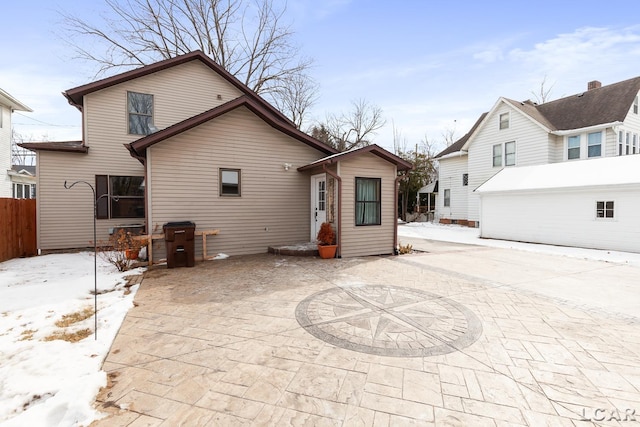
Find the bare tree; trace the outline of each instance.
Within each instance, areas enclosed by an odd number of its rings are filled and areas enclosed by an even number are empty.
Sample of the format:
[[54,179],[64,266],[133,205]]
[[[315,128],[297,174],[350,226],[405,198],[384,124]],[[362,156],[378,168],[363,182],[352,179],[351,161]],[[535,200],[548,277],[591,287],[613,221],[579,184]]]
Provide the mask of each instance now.
[[550,97],[550,94],[555,84],[556,83],[552,84],[549,88],[545,88],[547,77],[546,74],[543,79],[537,92],[531,91],[535,98],[537,104],[542,104],[548,101]]
[[[305,73],[311,65],[311,59],[300,57],[300,49],[293,41],[294,32],[282,21],[286,9],[274,6],[274,0],[105,0],[108,10],[100,24],[94,24],[89,19],[71,14],[63,14],[67,39],[77,52],[79,58],[96,63],[98,67],[96,76],[144,65],[190,52],[199,49],[257,93],[277,97],[287,85],[309,77]],[[294,109],[299,115],[299,107]]]
[[301,128],[310,108],[314,105],[318,98],[319,85],[312,79],[306,75],[300,74],[288,76],[276,90],[272,97],[276,107],[292,121],[299,130]]
[[[448,147],[454,143],[457,139],[456,134],[457,129],[456,128],[457,121],[455,120],[454,119],[454,124],[451,126],[447,126],[442,133],[442,136],[445,146]],[[428,139],[425,134],[425,141],[428,141]]]
[[35,155],[34,153],[19,146],[20,143],[29,142],[29,140],[19,133],[13,129],[11,131],[11,165],[28,165],[30,166],[35,164]]
[[363,99],[352,101],[353,110],[347,113],[343,113],[339,115],[331,114],[327,115],[325,123],[318,124],[314,128],[322,128],[327,136],[327,143],[340,151],[345,151],[372,144],[372,139],[376,132],[386,124],[381,108]]

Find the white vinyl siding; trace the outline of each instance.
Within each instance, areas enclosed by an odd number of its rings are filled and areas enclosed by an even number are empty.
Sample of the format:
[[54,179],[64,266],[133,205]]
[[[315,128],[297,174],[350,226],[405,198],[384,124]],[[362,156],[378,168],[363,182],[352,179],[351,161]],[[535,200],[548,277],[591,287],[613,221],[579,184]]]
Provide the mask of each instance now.
[[[341,256],[348,257],[387,254],[392,254],[394,250],[394,235],[396,202],[394,198],[394,190],[396,174],[396,166],[371,153],[353,158],[340,161],[339,166],[339,174],[342,180],[342,237]],[[356,177],[381,178],[381,225],[357,226],[355,222],[355,193]]]
[[[229,255],[264,253],[269,246],[292,244],[308,241],[310,232],[309,179],[294,169],[319,159],[323,154],[308,146],[275,130],[246,108],[242,107],[151,147],[148,159],[147,187],[150,195],[150,228],[156,233],[161,232],[164,223],[172,221],[194,221],[198,230],[219,229],[221,234],[208,239],[208,251],[212,253],[223,252]],[[241,170],[241,197],[219,197],[219,168]],[[163,256],[163,241],[158,241],[154,247],[154,255]],[[196,258],[201,257],[199,237],[196,246]],[[292,165],[290,170],[283,169],[286,162]]]
[[0,105],[0,121],[3,125],[0,128],[0,198],[8,198],[12,197],[12,184],[7,171],[11,169],[11,147],[10,143],[11,139],[11,110],[3,105]]
[[[445,159],[441,159],[439,163],[439,193],[437,199],[437,209],[438,219],[443,218],[457,220],[463,220],[467,219],[467,192],[471,188],[472,176],[468,176],[469,186],[464,186],[461,177],[463,174],[467,174],[467,156],[462,156]],[[446,189],[450,190],[450,206],[444,206],[445,197],[444,190]]]
[[[481,237],[568,246],[636,252],[640,252],[640,221],[637,221],[637,213],[640,209],[640,200],[637,196],[640,187],[627,187],[623,189],[603,185],[600,189],[577,190],[573,188],[542,192],[520,192],[514,193],[502,192],[482,195]],[[596,201],[614,201],[614,218],[596,218]],[[551,205],[553,209],[553,220],[543,213],[548,212]]]
[[[96,174],[127,176],[144,176],[143,164],[131,157],[124,145],[141,137],[128,134],[127,92],[149,93],[154,95],[154,125],[161,129],[226,102],[240,95],[240,91],[199,61],[193,61],[89,94],[84,100],[84,128],[86,143],[89,147],[88,154],[50,152],[40,151],[38,155],[38,182],[45,185],[38,185],[38,247],[44,250],[89,247],[93,238],[93,206],[90,188],[80,184],[69,190],[64,189],[63,183],[84,180],[94,185]],[[119,224],[141,223],[145,220],[110,219],[97,221],[98,241],[107,241],[109,228]],[[186,188],[194,188],[199,184],[191,182]],[[163,232],[161,228],[149,231]]]
[[[473,221],[479,221],[478,196],[472,191],[501,169],[492,167],[492,146],[499,143],[503,144],[515,141],[515,161],[516,167],[530,165],[545,164],[558,157],[554,153],[558,144],[549,135],[545,130],[525,116],[520,111],[511,109],[508,105],[502,103],[495,109],[494,113],[486,118],[491,125],[481,126],[469,147],[468,156],[468,168],[469,180],[468,191],[465,195],[466,202],[465,211],[466,219]],[[510,125],[508,129],[499,130],[495,123],[501,113],[510,112]],[[452,190],[452,204],[456,206],[460,203]],[[560,153],[563,144],[560,144]]]

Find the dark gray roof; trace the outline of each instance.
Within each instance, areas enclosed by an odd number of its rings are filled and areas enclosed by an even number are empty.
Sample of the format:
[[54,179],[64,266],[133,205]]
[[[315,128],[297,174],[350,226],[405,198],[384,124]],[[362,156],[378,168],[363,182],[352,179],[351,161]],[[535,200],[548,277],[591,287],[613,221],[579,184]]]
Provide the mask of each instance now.
[[484,119],[489,112],[486,112],[481,115],[469,131],[469,132],[455,142],[451,145],[439,153],[435,157],[436,159],[455,152],[460,151],[471,135],[477,129],[480,124]]
[[16,172],[21,172],[19,171],[24,170],[32,175],[35,175],[36,171],[36,166],[16,165],[12,165],[12,170]]
[[635,98],[640,90],[640,76],[630,79],[591,90],[538,105],[536,108],[553,127],[552,130],[564,130],[577,129],[590,126],[624,120]]

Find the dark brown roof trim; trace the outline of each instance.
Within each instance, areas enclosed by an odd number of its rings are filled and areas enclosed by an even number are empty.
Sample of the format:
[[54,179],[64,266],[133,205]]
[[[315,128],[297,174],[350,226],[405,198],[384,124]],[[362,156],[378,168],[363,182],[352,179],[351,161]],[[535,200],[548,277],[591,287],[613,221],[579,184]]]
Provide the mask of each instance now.
[[21,147],[27,149],[31,151],[49,151],[64,152],[87,153],[90,147],[83,145],[82,141],[59,141],[57,142],[43,142],[21,143],[17,145]]
[[387,161],[396,165],[399,171],[405,171],[413,169],[413,165],[392,153],[375,144],[373,144],[361,148],[331,155],[304,166],[299,167],[297,171],[304,171],[316,168],[317,167],[334,163],[341,160],[367,153],[373,154]]
[[73,88],[62,93],[68,100],[70,104],[75,106],[81,110],[83,105],[83,97],[93,92],[128,81],[160,71],[195,60],[199,60],[233,85],[250,98],[266,104],[278,118],[290,124],[293,124],[286,116],[272,106],[225,69],[216,63],[201,51],[197,50],[192,52],[172,58],[161,61],[94,82]]
[[246,96],[240,97],[166,128],[125,145],[130,152],[132,156],[140,160],[146,157],[146,150],[153,145],[191,129],[240,107],[246,107],[272,127],[304,143],[309,146],[326,154],[332,154],[338,152],[329,146],[302,132],[288,123],[284,123],[274,116],[271,108]]

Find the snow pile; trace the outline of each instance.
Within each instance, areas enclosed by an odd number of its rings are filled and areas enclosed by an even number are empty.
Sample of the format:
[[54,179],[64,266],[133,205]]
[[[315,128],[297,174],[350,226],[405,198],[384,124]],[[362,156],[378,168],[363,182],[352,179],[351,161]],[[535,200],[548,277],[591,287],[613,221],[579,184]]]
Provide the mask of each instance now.
[[[93,253],[51,255],[22,259],[15,259],[0,264],[0,422],[3,426],[48,425],[87,425],[101,416],[92,406],[99,389],[106,385],[106,373],[101,370],[101,365],[129,308],[133,307],[133,299],[137,286],[131,287],[131,293],[126,292],[124,277],[131,274],[141,274],[141,268],[120,274],[114,267],[98,257],[97,261],[98,305],[98,339],[94,340],[94,262]],[[64,331],[69,334],[89,329],[89,336],[75,343],[59,339],[44,341],[47,336]],[[84,311],[89,312],[89,317],[64,327],[54,325],[66,315]]]
[[403,225],[398,227],[398,235],[402,243],[402,237],[415,238],[466,244],[503,248],[508,248],[533,252],[566,256],[570,257],[627,264],[640,266],[640,254],[634,253],[614,251],[559,246],[479,238],[479,228],[472,228],[456,225],[425,222],[417,223]]

